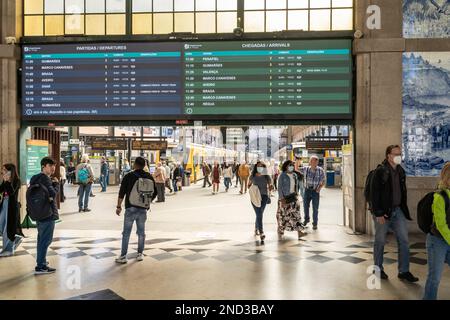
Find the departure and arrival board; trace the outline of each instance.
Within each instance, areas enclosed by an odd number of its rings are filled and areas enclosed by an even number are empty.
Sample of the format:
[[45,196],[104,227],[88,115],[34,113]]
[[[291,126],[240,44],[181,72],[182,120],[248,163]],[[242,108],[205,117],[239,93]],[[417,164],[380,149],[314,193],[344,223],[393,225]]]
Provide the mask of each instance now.
[[146,120],[166,118],[170,119],[210,117],[214,118],[249,116],[257,118],[300,118],[308,115],[323,119],[350,118],[352,109],[352,61],[350,40],[280,40],[274,41],[169,42],[31,45],[23,46],[22,96],[23,118],[27,120],[57,119],[116,120],[127,119]]

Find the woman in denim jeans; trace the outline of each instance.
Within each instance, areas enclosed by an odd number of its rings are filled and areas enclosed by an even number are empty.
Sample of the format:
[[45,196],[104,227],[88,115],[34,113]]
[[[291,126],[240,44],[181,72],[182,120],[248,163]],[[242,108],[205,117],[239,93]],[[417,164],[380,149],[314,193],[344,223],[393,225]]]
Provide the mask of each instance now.
[[266,206],[270,201],[270,191],[273,189],[272,184],[272,180],[268,174],[266,165],[262,161],[258,161],[254,167],[248,185],[248,189],[254,184],[258,187],[261,195],[261,206],[257,207],[252,203],[256,215],[255,228],[255,236],[259,235],[262,243],[264,242],[265,238],[263,227],[263,214]]
[[14,255],[15,250],[20,244],[24,236],[21,229],[18,196],[19,190],[21,185],[15,165],[11,164],[5,164],[2,169],[2,183],[0,186],[0,235],[2,235],[3,244],[2,245],[2,252],[0,253],[0,257],[6,257]]
[[[433,217],[433,222],[430,233],[428,233],[426,243],[428,259],[428,275],[423,299],[428,300],[436,300],[437,298],[438,289],[445,262],[450,266],[450,209],[446,213],[445,201],[441,194],[438,192],[435,193],[432,207]],[[450,199],[450,162],[447,162],[441,172],[439,185],[439,189],[445,191]]]

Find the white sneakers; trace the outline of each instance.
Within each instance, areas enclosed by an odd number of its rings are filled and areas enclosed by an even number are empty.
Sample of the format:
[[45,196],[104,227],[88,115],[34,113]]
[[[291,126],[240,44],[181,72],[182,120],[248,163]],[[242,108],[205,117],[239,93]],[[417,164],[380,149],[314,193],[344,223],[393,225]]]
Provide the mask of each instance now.
[[126,264],[128,261],[126,257],[127,256],[122,256],[118,258],[114,261],[117,263],[122,264]]
[[[129,261],[128,260],[126,256],[120,256],[120,257],[115,259],[115,262],[119,264],[125,264]],[[144,255],[142,253],[138,253],[137,257],[136,258],[137,261],[143,261]]]
[[0,253],[0,257],[8,257],[13,256],[14,253],[10,251],[4,251]]

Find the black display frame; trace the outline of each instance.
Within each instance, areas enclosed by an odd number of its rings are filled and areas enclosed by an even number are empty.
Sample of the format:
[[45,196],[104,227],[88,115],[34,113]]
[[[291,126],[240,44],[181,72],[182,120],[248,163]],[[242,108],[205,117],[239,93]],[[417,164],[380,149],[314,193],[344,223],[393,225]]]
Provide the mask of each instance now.
[[[31,126],[47,126],[86,125],[90,126],[102,124],[106,125],[121,124],[127,123],[131,125],[178,125],[179,120],[186,122],[180,125],[194,125],[194,121],[201,121],[206,125],[223,124],[237,125],[260,124],[271,124],[275,125],[296,124],[333,123],[351,124],[354,120],[355,92],[355,57],[351,53],[351,111],[346,114],[288,114],[232,115],[190,115],[186,114],[174,115],[131,116],[123,115],[119,116],[103,115],[98,117],[86,116],[70,116],[70,120],[65,116],[42,116],[24,117],[22,108],[20,104],[21,124]],[[232,34],[212,35],[179,35],[175,34],[160,36],[126,36],[114,37],[110,36],[86,37],[23,37],[20,42],[21,48],[21,56],[23,59],[23,45],[90,44],[113,43],[154,42],[192,42],[243,41],[271,41],[288,40],[292,41],[303,40],[353,40],[353,32],[328,31],[324,32],[300,32],[291,31],[287,32],[245,34],[239,37]],[[22,84],[22,78],[17,82]]]

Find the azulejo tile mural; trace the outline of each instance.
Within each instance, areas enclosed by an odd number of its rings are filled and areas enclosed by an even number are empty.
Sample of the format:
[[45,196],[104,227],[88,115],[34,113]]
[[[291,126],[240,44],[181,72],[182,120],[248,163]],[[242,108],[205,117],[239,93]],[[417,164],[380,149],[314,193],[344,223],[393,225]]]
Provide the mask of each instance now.
[[430,52],[424,53],[416,52],[414,53],[404,53],[403,58],[403,136],[404,166],[409,176],[438,176],[445,162],[450,161],[450,52]]
[[403,33],[405,38],[446,38],[450,37],[450,0],[403,0]]

